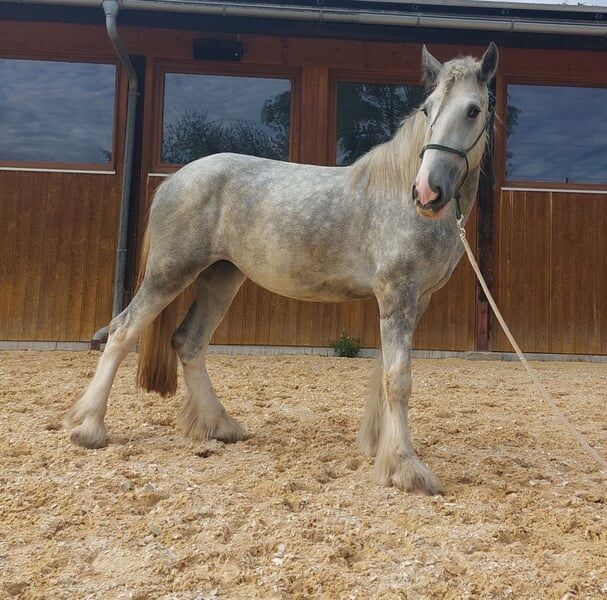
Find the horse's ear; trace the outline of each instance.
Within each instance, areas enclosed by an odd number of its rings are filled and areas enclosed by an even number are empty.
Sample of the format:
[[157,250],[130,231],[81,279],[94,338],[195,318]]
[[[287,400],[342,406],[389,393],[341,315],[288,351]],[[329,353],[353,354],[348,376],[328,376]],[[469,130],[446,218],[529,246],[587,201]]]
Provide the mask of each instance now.
[[422,46],[422,59],[421,63],[422,69],[422,79],[423,83],[430,87],[433,86],[442,67],[442,63],[435,58],[427,49],[425,45]]
[[486,83],[492,79],[497,69],[499,54],[496,44],[491,41],[480,62],[479,78],[481,82]]

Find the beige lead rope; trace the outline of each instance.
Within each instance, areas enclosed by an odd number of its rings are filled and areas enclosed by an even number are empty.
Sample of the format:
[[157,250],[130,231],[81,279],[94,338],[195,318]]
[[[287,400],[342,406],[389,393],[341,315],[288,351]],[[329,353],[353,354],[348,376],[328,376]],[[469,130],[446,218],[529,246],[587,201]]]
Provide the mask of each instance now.
[[466,238],[466,232],[463,226],[463,218],[459,218],[457,222],[460,237],[471,265],[502,328],[519,358],[530,376],[533,382],[545,401],[564,426],[577,441],[581,447],[601,465],[603,474],[607,476],[607,461],[593,448],[589,444],[568,419],[558,406],[550,394],[541,382],[536,372],[529,364],[503,318],[489,290]]

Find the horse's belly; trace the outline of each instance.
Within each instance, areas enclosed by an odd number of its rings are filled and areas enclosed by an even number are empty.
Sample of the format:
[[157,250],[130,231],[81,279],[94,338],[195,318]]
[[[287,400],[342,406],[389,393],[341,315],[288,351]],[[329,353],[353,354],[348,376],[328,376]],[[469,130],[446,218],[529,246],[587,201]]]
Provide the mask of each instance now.
[[297,300],[316,302],[344,302],[369,298],[373,295],[370,291],[355,290],[342,288],[329,282],[325,283],[316,287],[302,287],[278,286],[271,283],[265,285],[262,282],[253,280],[262,287],[276,294]]
[[243,273],[258,285],[274,293],[297,300],[321,302],[342,302],[367,298],[373,295],[370,286],[360,277],[355,274],[337,270],[333,273],[303,267],[299,270],[289,268],[279,264],[254,264],[247,264],[249,261],[234,261]]

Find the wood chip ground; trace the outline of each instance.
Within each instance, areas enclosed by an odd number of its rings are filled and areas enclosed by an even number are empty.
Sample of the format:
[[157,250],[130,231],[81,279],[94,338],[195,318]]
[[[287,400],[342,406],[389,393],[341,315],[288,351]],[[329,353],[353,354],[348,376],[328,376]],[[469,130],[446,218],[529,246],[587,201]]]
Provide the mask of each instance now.
[[[209,371],[228,410],[252,432],[250,440],[232,445],[183,439],[174,424],[184,388],[169,400],[134,388],[136,356],[130,354],[118,375],[106,420],[111,442],[105,450],[89,451],[71,445],[59,423],[64,412],[92,375],[98,353],[4,352],[0,360],[0,597],[34,598],[239,599],[323,598],[350,599],[389,598],[607,598],[607,480],[546,411],[519,364],[515,363],[415,360],[411,420],[416,447],[445,485],[445,495],[432,498],[408,495],[370,482],[371,461],[361,454],[355,439],[373,361],[316,357],[210,356]],[[572,421],[604,456],[607,452],[607,364],[540,363],[540,375]]]

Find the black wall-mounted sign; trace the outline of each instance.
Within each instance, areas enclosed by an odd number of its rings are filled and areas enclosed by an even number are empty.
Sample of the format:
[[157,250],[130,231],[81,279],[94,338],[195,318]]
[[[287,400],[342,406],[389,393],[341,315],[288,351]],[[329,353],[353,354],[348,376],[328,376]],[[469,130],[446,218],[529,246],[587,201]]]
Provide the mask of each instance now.
[[237,41],[203,39],[195,39],[193,42],[193,58],[199,60],[235,61],[237,62],[242,60],[243,52],[242,44]]

